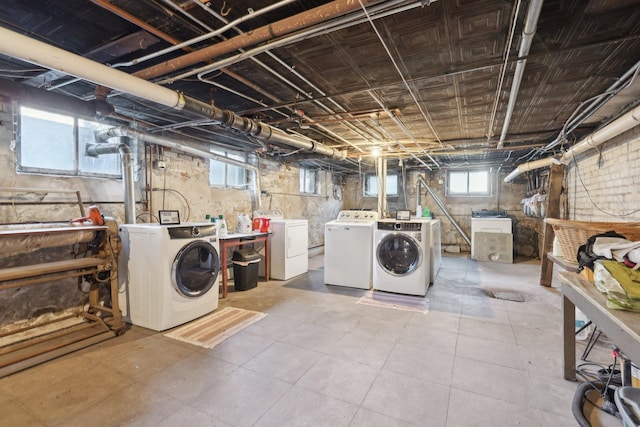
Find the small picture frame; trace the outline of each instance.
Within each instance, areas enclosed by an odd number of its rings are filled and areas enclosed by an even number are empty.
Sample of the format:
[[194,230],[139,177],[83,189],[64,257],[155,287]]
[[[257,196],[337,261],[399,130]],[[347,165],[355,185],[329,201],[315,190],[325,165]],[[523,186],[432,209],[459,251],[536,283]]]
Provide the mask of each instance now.
[[396,220],[405,221],[409,221],[411,212],[408,210],[399,210],[397,211],[396,212]]
[[180,224],[179,210],[159,210],[159,222],[161,225],[165,225]]

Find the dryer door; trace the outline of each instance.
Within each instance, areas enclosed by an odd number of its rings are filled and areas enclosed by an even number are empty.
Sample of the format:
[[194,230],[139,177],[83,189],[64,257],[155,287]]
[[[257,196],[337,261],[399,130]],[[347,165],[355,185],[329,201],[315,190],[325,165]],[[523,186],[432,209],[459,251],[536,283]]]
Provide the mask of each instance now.
[[387,273],[396,276],[408,275],[415,271],[421,265],[422,259],[422,250],[419,242],[407,235],[402,233],[393,233],[385,236],[378,244],[376,251],[376,259],[381,268]]
[[193,298],[201,296],[208,292],[215,285],[220,268],[220,260],[218,252],[215,247],[205,241],[194,241],[184,246],[178,253],[172,265],[172,280],[174,287],[179,294],[186,297]]

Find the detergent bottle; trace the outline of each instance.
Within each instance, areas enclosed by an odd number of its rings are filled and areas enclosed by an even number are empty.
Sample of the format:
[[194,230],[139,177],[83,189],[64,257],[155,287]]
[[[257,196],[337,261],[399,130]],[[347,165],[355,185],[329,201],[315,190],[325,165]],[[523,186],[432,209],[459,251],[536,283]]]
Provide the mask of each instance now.
[[423,209],[422,216],[426,218],[430,218],[431,216],[430,210],[427,205]]
[[228,233],[227,225],[225,220],[222,214],[221,213],[216,221],[216,223],[217,233],[218,237],[226,237]]

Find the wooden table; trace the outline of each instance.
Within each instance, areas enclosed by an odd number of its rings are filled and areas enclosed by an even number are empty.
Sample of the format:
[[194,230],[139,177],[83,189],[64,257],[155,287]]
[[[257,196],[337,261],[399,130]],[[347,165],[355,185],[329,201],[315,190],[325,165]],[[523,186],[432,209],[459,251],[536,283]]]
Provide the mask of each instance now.
[[270,268],[269,233],[253,232],[255,233],[237,233],[229,234],[224,237],[219,237],[220,256],[222,273],[222,298],[226,298],[228,291],[228,281],[227,266],[228,258],[227,253],[229,248],[233,247],[262,242],[264,242],[265,252],[265,280],[269,282]]
[[575,273],[563,272],[558,274],[561,280],[561,291],[563,295],[563,329],[564,353],[563,366],[565,379],[576,381],[575,323],[575,307],[579,308],[611,341],[617,345],[627,358],[637,364],[640,360],[640,314],[628,311],[608,309],[606,305],[606,296],[597,290],[593,284]]

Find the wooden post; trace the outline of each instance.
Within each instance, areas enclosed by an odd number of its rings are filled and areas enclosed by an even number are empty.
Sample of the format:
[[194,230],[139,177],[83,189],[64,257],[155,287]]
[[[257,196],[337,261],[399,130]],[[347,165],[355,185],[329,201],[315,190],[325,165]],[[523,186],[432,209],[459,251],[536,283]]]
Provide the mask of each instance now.
[[[559,218],[560,212],[560,204],[562,189],[562,185],[565,169],[564,165],[559,165],[552,163],[551,168],[547,201],[547,218]],[[554,236],[555,235],[552,226],[545,223],[541,258],[542,260],[540,285],[550,287],[552,283],[553,266],[553,262],[548,258],[547,254],[552,251]]]

